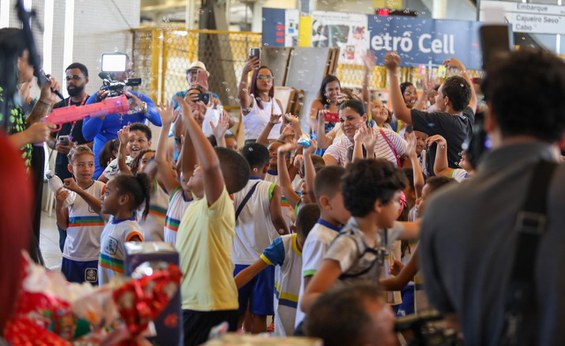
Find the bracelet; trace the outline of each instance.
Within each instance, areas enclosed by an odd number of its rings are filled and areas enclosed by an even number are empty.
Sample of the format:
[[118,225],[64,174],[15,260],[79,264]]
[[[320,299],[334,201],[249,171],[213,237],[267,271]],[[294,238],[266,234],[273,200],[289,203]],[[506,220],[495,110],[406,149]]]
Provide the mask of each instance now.
[[51,104],[44,101],[40,99],[39,98],[38,102],[48,107],[52,106],[51,105]]

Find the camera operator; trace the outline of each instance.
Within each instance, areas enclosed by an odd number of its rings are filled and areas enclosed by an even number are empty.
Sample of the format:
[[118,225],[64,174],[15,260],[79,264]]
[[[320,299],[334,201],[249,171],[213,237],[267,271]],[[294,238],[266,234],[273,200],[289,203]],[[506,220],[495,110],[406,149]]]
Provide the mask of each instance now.
[[[140,111],[130,114],[111,114],[101,117],[86,117],[83,122],[82,131],[84,138],[88,141],[94,140],[93,150],[95,155],[95,163],[96,167],[94,175],[94,179],[98,178],[103,170],[99,162],[99,155],[107,141],[118,138],[116,133],[126,125],[137,122],[145,124],[147,119],[156,126],[162,125],[157,109],[153,101],[147,95],[130,90],[122,89],[122,92],[129,98],[133,100],[134,107]],[[132,71],[129,56],[126,59],[126,71],[110,73],[111,79],[120,82],[126,82]],[[111,92],[108,90],[99,90],[88,98],[86,105],[101,101],[108,97]]]
[[520,315],[530,322],[515,330],[520,337],[515,345],[565,345],[565,303],[565,281],[562,274],[565,267],[565,256],[563,256],[565,215],[565,166],[559,163],[551,179],[545,179],[549,185],[547,189],[535,185],[532,192],[541,193],[547,192],[547,228],[539,237],[537,255],[527,256],[526,265],[516,265],[515,254],[520,253],[524,243],[518,239],[538,233],[522,231],[518,217],[525,201],[534,200],[528,190],[534,171],[540,161],[559,162],[559,143],[565,136],[565,62],[551,53],[537,50],[521,50],[509,54],[488,66],[483,89],[488,106],[483,126],[490,139],[493,149],[481,157],[474,178],[440,192],[429,203],[422,223],[420,247],[425,286],[430,302],[463,332],[465,345],[502,345],[505,333],[512,330],[507,322],[507,302],[515,296],[509,283],[514,281],[514,273],[527,273],[531,265],[532,278],[528,281],[535,286],[531,295],[524,295],[528,304],[535,304],[534,312]]

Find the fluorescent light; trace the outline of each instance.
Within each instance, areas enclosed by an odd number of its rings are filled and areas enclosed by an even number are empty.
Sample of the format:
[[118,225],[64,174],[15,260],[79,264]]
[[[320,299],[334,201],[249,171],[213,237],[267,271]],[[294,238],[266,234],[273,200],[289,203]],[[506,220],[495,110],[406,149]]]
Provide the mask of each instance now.
[[54,10],[54,0],[45,0],[44,17],[43,22],[44,26],[43,41],[43,69],[49,73],[52,73],[52,48],[53,32]]
[[[73,62],[74,36],[74,20],[75,4],[75,0],[66,0],[65,7],[65,17],[64,21],[65,25],[64,30],[65,35],[64,36],[63,61],[63,69],[65,68]],[[63,75],[61,80],[65,80],[65,75],[63,71]]]

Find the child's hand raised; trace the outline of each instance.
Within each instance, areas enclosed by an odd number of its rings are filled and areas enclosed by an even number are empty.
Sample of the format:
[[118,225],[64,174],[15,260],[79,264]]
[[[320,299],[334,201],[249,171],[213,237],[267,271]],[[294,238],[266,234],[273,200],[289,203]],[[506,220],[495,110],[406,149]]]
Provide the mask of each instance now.
[[209,122],[210,125],[214,136],[216,139],[223,138],[230,126],[230,117],[226,113],[222,113],[218,121],[217,125],[214,125],[212,121]]
[[282,115],[280,114],[271,114],[270,118],[269,123],[274,125],[280,123],[280,120]]
[[405,132],[405,137],[407,141],[407,145],[406,154],[410,157],[417,156],[417,150],[416,152],[417,144],[417,140],[416,136],[413,132],[409,132],[411,133]]
[[118,131],[118,138],[121,145],[124,146],[128,143],[129,139],[129,125],[127,125],[122,128],[122,129]]
[[172,101],[167,105],[159,105],[158,107],[158,111],[163,124],[164,125],[171,125],[175,118],[173,103]]
[[296,149],[297,147],[296,141],[294,140],[290,142],[282,145],[278,148],[278,153],[287,153],[292,151]]
[[286,113],[284,116],[284,117],[286,121],[287,122],[293,125],[293,126],[297,126],[299,123],[299,119],[298,117],[293,115],[289,113]]
[[426,144],[428,147],[432,145],[433,143],[437,143],[440,146],[444,146],[444,148],[447,144],[446,139],[442,136],[438,134],[430,136],[426,140]]
[[304,148],[303,152],[304,156],[308,156],[313,154],[317,149],[317,141],[312,139],[309,140],[310,146],[305,148]]
[[174,97],[178,104],[181,106],[183,118],[184,119],[192,118],[192,108],[189,102],[187,102],[185,98],[181,98],[175,95]]

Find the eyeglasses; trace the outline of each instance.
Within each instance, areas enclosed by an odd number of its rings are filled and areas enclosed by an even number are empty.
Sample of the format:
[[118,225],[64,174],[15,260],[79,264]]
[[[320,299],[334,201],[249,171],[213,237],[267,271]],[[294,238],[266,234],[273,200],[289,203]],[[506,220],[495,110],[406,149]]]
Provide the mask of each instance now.
[[265,80],[270,81],[274,80],[274,77],[272,76],[264,75],[260,75],[256,78],[259,80]]

